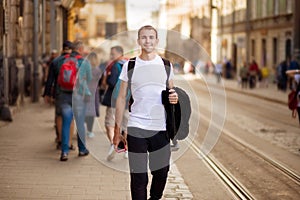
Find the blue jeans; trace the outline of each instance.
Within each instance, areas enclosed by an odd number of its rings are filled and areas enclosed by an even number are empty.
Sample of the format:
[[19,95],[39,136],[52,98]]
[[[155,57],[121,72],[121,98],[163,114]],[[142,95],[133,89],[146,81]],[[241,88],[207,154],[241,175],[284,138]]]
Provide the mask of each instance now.
[[77,95],[73,95],[73,110],[76,124],[77,130],[77,134],[78,148],[80,152],[87,152],[86,146],[85,143],[85,125],[84,127],[85,122],[85,118],[87,106],[87,104],[84,100],[82,95],[76,94]]
[[61,93],[57,96],[58,106],[58,107],[62,116],[62,136],[61,140],[62,144],[62,153],[68,153],[69,151],[69,140],[70,126],[73,118],[72,103],[72,93]]

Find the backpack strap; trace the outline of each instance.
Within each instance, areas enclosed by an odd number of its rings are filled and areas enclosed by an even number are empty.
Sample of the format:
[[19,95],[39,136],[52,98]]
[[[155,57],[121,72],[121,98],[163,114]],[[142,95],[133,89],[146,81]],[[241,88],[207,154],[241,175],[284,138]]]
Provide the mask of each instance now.
[[131,81],[135,65],[136,57],[132,58],[131,58],[128,63],[128,67],[127,71],[128,77],[128,89],[131,89]]
[[171,65],[169,60],[162,58],[165,68],[167,74],[166,87],[170,88],[169,87],[169,78],[171,70],[169,69],[171,69]]
[[[131,58],[128,63],[127,76],[128,74],[128,90],[131,90],[131,81],[135,65],[136,57],[132,58]],[[132,96],[132,93],[131,93],[129,101],[129,107],[128,105],[129,111],[130,113],[131,111],[131,106],[134,100]]]

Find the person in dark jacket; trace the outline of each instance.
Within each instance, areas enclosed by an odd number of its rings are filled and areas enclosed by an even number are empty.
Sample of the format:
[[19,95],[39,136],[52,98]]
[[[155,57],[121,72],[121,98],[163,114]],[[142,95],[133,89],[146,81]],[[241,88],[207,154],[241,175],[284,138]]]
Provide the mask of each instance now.
[[[61,140],[62,122],[62,118],[61,113],[59,107],[58,101],[55,101],[55,97],[59,94],[60,90],[57,86],[57,79],[59,72],[59,67],[60,65],[63,61],[66,55],[70,55],[72,53],[73,43],[69,41],[65,41],[63,44],[63,47],[61,55],[57,57],[51,62],[49,66],[47,79],[45,85],[44,92],[43,96],[46,103],[50,103],[51,102],[51,98],[53,98],[55,103],[55,120],[56,138],[55,140],[57,149],[61,149]],[[70,149],[74,149],[74,148],[72,144],[72,140],[74,129],[74,122],[72,121],[70,128],[69,139],[70,137],[69,143]]]

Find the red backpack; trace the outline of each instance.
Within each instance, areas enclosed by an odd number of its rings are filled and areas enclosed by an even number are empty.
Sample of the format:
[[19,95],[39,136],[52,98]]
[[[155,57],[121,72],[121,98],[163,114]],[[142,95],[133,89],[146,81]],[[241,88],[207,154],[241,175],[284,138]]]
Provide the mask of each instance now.
[[71,57],[69,54],[65,56],[64,62],[61,67],[59,71],[58,78],[57,82],[60,88],[64,91],[73,91],[74,85],[75,87],[77,73],[78,69],[78,59],[83,58],[79,55],[74,56],[76,57]]

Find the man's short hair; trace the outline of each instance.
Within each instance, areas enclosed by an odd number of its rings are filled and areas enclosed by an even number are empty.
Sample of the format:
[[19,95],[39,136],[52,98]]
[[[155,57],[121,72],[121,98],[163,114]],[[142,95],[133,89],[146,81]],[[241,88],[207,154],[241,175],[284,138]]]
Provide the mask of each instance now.
[[72,50],[73,48],[73,43],[67,40],[67,42],[66,40],[63,44],[63,50]]
[[73,50],[80,50],[78,49],[84,45],[82,41],[81,40],[77,40],[73,42],[73,48],[74,46]]
[[124,52],[122,47],[118,45],[116,46],[111,47],[111,50],[114,49],[119,53],[120,53],[122,56]]
[[148,30],[153,30],[155,32],[156,38],[158,38],[158,34],[157,31],[153,26],[149,25],[144,25],[146,26],[142,26],[138,31],[138,38],[140,38],[140,32],[145,29]]

